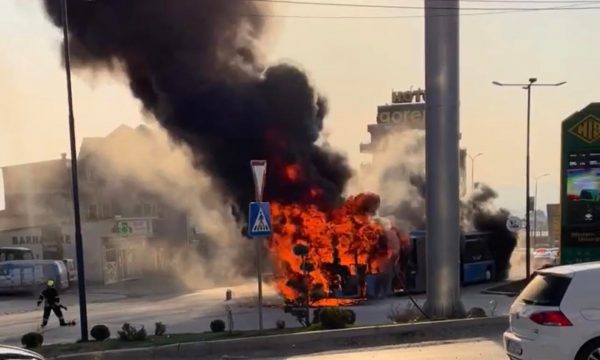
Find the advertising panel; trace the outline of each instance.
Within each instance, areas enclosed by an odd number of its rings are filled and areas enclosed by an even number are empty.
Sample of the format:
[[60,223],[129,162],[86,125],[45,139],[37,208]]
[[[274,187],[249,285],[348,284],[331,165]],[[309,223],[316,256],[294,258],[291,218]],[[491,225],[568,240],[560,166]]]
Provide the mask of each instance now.
[[600,103],[593,103],[581,111],[574,114],[563,122],[562,129],[561,180],[561,263],[565,264],[600,260]]

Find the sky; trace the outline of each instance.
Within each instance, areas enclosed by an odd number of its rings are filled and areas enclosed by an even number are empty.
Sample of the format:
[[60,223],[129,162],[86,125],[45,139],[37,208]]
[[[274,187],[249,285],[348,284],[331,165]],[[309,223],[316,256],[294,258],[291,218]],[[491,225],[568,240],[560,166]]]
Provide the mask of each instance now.
[[[531,160],[532,178],[546,173],[550,175],[539,180],[538,205],[559,202],[560,166],[560,124],[565,118],[594,101],[600,101],[600,50],[595,44],[600,43],[599,10],[563,10],[542,12],[521,12],[461,17],[461,104],[460,125],[462,136],[461,145],[471,154],[484,153],[476,160],[475,179],[488,184],[499,192],[498,204],[518,214],[524,214],[525,180],[526,92],[518,88],[493,87],[491,81],[524,82],[536,76],[540,82],[568,81],[560,88],[535,88],[532,95]],[[329,99],[331,110],[325,124],[329,142],[348,156],[354,168],[370,159],[359,152],[359,143],[369,141],[367,125],[375,122],[376,107],[390,101],[391,90],[405,90],[424,87],[424,21],[421,10],[324,7],[285,4],[273,6],[272,13],[282,15],[339,16],[391,16],[418,15],[414,18],[365,19],[330,19],[274,18],[262,48],[270,63],[290,62],[304,69],[318,89]],[[68,151],[68,136],[65,79],[59,56],[61,32],[48,23],[38,0],[0,0],[0,156],[0,166],[58,158]],[[84,137],[103,136],[121,124],[136,125],[144,122],[139,103],[130,94],[123,78],[86,72],[74,74],[73,90],[78,142]],[[422,6],[423,1],[411,0],[346,1],[318,0],[326,2]],[[462,7],[509,6],[492,2],[462,2]],[[528,3],[511,6],[543,7],[556,5]],[[0,195],[0,209],[4,207]]]

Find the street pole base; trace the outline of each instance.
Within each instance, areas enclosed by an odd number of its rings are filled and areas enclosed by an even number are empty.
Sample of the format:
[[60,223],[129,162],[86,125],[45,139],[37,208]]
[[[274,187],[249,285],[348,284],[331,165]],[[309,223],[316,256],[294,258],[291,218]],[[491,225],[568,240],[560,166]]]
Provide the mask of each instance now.
[[437,321],[442,320],[461,319],[466,317],[466,312],[464,306],[460,300],[457,300],[453,302],[435,303],[431,301],[426,301],[422,311],[428,316],[429,320],[433,320]]

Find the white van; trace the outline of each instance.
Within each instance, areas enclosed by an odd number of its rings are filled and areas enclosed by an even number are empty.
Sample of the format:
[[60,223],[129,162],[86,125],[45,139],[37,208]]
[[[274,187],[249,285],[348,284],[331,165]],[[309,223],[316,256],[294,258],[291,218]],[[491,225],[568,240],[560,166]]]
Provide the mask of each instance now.
[[75,284],[78,282],[78,276],[77,267],[76,269],[75,263],[73,259],[63,259],[63,263],[65,264],[67,270],[68,280],[70,285]]
[[0,292],[4,293],[27,292],[31,291],[36,292],[49,280],[53,280],[59,290],[69,288],[68,272],[65,265],[62,261],[48,260],[20,260],[18,261],[9,261],[0,263]]

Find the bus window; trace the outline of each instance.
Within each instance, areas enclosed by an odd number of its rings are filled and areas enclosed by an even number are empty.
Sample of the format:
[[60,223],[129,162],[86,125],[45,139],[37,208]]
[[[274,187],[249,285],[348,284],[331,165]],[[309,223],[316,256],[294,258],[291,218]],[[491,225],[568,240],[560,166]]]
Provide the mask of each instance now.
[[30,249],[20,248],[0,248],[0,261],[26,260],[33,260],[33,254]]
[[469,240],[465,241],[463,255],[463,263],[470,263],[475,262],[488,261],[492,260],[492,256],[486,240],[484,239],[477,239],[475,240]]

